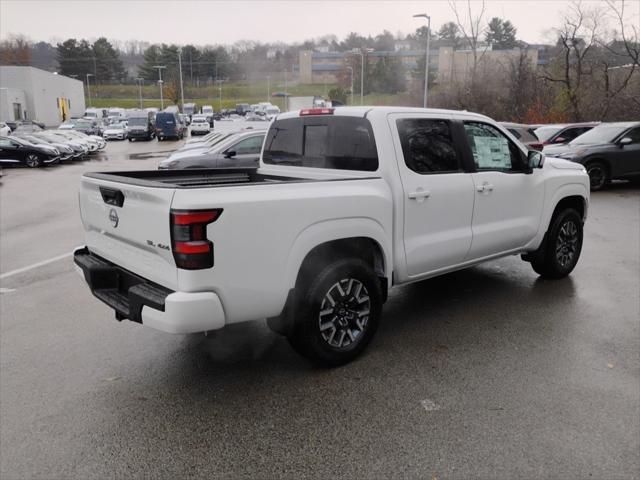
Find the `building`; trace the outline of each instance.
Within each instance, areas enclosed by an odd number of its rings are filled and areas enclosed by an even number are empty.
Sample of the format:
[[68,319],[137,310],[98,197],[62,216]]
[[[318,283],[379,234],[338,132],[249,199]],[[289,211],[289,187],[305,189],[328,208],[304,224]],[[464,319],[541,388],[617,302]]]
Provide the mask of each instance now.
[[[359,54],[350,52],[322,52],[306,50],[299,53],[299,68],[300,82],[308,84],[336,83],[341,73],[345,72],[350,59],[355,55],[359,59]],[[435,74],[435,83],[463,82],[467,80],[473,68],[474,55],[472,51],[467,49],[455,49],[449,46],[443,46],[429,49],[429,70]],[[493,50],[490,45],[483,45],[476,53],[476,58],[483,71],[495,72],[499,74],[508,69],[510,63],[516,60],[524,54],[534,70],[540,62],[538,48],[503,50]],[[364,54],[370,65],[374,65],[379,59],[396,59],[401,63],[409,80],[419,64],[424,68],[425,50],[413,50],[404,48],[410,46],[408,42],[403,43],[397,42],[395,51],[375,51]]]
[[43,123],[47,126],[57,126],[63,121],[71,117],[80,117],[84,114],[85,108],[84,86],[82,81],[49,72],[32,67],[22,66],[0,66],[0,121],[12,121],[28,119]]

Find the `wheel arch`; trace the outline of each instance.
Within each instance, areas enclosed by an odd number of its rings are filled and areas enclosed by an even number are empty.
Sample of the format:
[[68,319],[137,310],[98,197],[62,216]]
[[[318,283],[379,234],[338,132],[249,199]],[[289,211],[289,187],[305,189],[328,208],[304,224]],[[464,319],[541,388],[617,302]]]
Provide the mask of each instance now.
[[391,277],[391,256],[386,233],[381,225],[375,220],[368,218],[348,218],[317,223],[307,228],[299,235],[291,248],[287,264],[286,282],[289,288],[293,288],[318,265],[337,258],[353,257],[361,259],[368,263],[380,278],[387,279]]

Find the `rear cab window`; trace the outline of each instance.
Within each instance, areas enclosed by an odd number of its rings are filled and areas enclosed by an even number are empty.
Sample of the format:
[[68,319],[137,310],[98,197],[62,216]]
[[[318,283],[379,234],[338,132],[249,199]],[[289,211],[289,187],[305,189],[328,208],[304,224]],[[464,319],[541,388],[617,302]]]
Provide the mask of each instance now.
[[263,162],[268,165],[281,165],[340,170],[376,171],[379,165],[376,145],[370,122],[363,117],[320,115],[276,120],[271,126],[266,136],[263,155]]
[[411,170],[419,174],[452,173],[462,171],[458,153],[453,138],[450,121],[443,119],[408,118],[397,120],[397,126],[405,164]]

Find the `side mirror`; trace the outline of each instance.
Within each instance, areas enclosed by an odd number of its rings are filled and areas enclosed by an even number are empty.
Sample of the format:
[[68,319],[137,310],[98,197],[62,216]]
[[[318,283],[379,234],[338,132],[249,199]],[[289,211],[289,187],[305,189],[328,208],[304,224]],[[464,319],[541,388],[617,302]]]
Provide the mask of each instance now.
[[552,142],[555,143],[561,144],[566,142],[566,139],[563,137],[558,137]]
[[620,147],[623,147],[632,143],[633,142],[632,138],[628,137],[625,137],[620,140],[619,141],[618,143]]
[[542,152],[534,150],[529,150],[527,157],[528,166],[532,169],[537,168],[542,168],[544,164],[544,160],[545,156]]
[[225,153],[225,158],[231,158],[236,156],[236,152],[234,151],[228,151],[226,152]]

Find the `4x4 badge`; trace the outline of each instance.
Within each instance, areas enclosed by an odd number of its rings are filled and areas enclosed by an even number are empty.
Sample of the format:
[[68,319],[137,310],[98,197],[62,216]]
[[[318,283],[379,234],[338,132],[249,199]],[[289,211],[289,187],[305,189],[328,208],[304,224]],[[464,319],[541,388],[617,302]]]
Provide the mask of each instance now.
[[109,213],[109,219],[111,222],[113,227],[115,228],[118,226],[119,218],[115,209],[111,209]]

